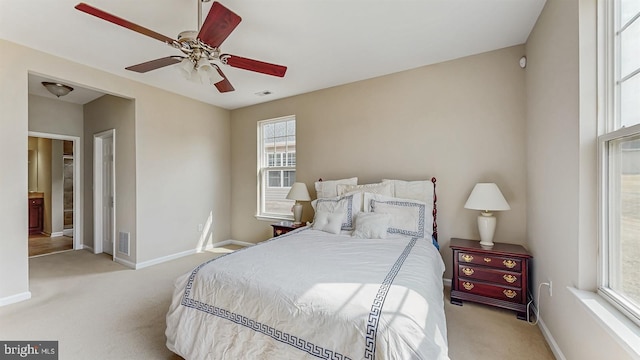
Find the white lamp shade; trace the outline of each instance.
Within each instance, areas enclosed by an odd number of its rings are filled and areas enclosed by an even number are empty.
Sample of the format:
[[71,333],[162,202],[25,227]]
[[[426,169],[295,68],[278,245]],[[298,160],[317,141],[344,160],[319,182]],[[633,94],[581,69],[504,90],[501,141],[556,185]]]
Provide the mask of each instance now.
[[292,186],[289,192],[286,197],[287,199],[299,201],[310,201],[311,199],[307,188],[305,184],[300,182],[295,182]]
[[205,58],[199,58],[197,65],[197,70],[201,80],[202,84],[216,84],[224,79],[218,72],[216,68]]
[[477,183],[473,189],[467,201],[463,207],[467,209],[487,211],[501,211],[510,210],[510,207],[498,187],[495,183]]
[[190,81],[192,81],[196,72],[195,66],[193,62],[188,58],[184,58],[177,66],[179,68],[180,72],[184,78]]

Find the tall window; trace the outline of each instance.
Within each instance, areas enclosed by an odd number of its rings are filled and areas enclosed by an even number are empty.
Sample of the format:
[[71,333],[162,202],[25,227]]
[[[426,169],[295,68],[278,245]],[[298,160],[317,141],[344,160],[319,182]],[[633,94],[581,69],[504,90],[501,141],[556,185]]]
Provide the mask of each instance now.
[[601,101],[604,106],[601,116],[603,133],[599,135],[601,203],[600,259],[599,293],[640,325],[640,0],[609,0],[601,10],[605,20],[601,32],[602,45],[599,50],[604,60],[600,70],[601,95],[607,100]]
[[285,199],[296,178],[296,156],[295,115],[281,118],[262,121],[258,122],[258,164],[259,172],[258,176],[259,188],[258,216],[273,218],[293,218],[291,209],[295,201]]

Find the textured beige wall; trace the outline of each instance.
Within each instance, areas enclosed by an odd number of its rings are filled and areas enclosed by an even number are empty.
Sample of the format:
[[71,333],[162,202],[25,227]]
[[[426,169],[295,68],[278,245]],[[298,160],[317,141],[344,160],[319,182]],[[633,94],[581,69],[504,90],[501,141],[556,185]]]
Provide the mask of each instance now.
[[[524,72],[517,63],[524,52],[523,45],[504,49],[267,103],[232,111],[232,222],[232,238],[256,243],[270,236],[270,222],[256,220],[256,121],[293,114],[297,117],[297,179],[306,183],[314,198],[314,181],[319,178],[330,179],[359,176],[359,183],[377,182],[386,177],[411,180],[438,177],[438,219],[441,251],[448,266],[445,277],[451,277],[451,254],[447,246],[451,237],[479,238],[476,222],[477,212],[463,209],[463,205],[476,181],[497,182],[513,210],[497,214],[498,222],[495,240],[523,244],[525,237],[525,115]],[[306,205],[303,216],[309,221],[313,211]]]
[[595,0],[564,0],[560,1],[548,1],[526,44],[528,63],[526,71],[527,117],[527,207],[527,242],[534,256],[533,275],[534,285],[551,280],[553,284],[553,297],[548,297],[544,290],[540,297],[541,319],[566,359],[627,359],[631,358],[615,340],[597,324],[586,310],[567,289],[582,283],[592,290],[595,286],[594,274],[596,267],[595,248],[597,243],[596,228],[597,189],[595,183],[597,176],[596,164],[595,81]]
[[[0,228],[4,229],[0,242],[0,305],[29,298],[27,243],[28,232],[27,205],[27,169],[28,107],[28,73],[33,72],[129,99],[135,99],[135,159],[128,159],[135,162],[135,192],[129,195],[135,197],[136,219],[136,262],[160,260],[194,250],[201,239],[197,227],[210,212],[214,231],[205,240],[218,241],[230,239],[230,161],[230,112],[60,58],[6,41],[0,40],[0,108],[0,152],[15,155],[0,157]],[[36,131],[49,131],[42,128]]]

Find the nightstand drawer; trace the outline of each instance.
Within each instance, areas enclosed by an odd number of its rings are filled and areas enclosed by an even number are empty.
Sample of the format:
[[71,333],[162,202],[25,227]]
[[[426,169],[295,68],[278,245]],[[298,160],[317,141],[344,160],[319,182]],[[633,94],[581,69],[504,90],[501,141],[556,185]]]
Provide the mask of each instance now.
[[458,279],[458,290],[478,295],[492,298],[515,303],[522,303],[523,299],[521,290],[516,288],[503,287],[482,282],[473,281],[469,281],[462,279]]
[[516,287],[520,287],[522,283],[522,274],[515,272],[510,272],[499,270],[476,266],[461,264],[459,267],[459,277],[468,280],[481,280],[503,285]]
[[482,265],[494,268],[508,270],[516,272],[520,272],[522,268],[522,263],[521,259],[507,257],[503,257],[492,255],[478,253],[468,252],[458,252],[458,258],[459,262],[464,264],[465,263],[473,264]]

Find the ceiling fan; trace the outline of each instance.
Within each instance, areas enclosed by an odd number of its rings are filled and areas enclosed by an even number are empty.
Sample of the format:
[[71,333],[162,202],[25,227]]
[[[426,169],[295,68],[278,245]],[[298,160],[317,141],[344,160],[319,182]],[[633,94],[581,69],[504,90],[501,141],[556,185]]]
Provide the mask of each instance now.
[[127,70],[143,73],[171,65],[181,63],[180,67],[186,77],[192,79],[204,75],[222,93],[235,90],[218,65],[210,62],[214,60],[229,66],[242,69],[279,77],[284,77],[287,67],[233,55],[220,53],[220,45],[241,22],[242,18],[218,2],[213,3],[203,24],[201,20],[202,16],[201,2],[207,2],[211,0],[198,0],[198,19],[199,31],[184,31],[179,34],[176,40],[84,3],[76,4],[75,9],[97,17],[107,21],[161,41],[181,51],[185,56],[169,56],[126,67]]

